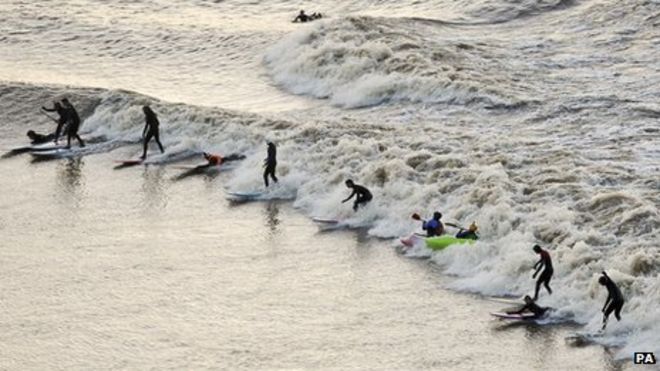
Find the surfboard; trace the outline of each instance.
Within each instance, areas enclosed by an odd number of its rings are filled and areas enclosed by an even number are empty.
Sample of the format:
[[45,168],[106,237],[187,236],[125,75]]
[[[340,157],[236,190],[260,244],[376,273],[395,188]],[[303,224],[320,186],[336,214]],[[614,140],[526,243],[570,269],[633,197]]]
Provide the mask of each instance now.
[[136,165],[140,164],[144,162],[144,160],[139,159],[135,160],[116,160],[113,162],[126,166]]
[[339,224],[340,222],[339,220],[330,218],[327,218],[313,217],[312,220],[317,223],[324,224]]
[[535,315],[536,314],[530,313],[512,314],[501,312],[491,312],[490,314],[495,317],[502,319],[513,320],[531,320],[539,318]]
[[72,156],[76,154],[76,152],[70,149],[60,148],[58,149],[47,150],[41,151],[31,151],[30,154],[36,158],[41,159],[56,158],[60,158]]
[[262,197],[265,193],[256,191],[252,192],[246,192],[238,191],[236,192],[227,192],[227,198],[231,200],[240,201],[245,201],[256,200]]

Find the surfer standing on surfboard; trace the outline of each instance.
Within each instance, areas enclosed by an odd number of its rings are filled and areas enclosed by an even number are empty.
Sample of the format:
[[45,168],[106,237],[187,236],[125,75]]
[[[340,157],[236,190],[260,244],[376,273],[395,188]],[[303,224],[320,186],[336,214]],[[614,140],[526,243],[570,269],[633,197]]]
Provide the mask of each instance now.
[[533,248],[534,252],[535,252],[541,256],[540,260],[533,266],[536,270],[533,276],[534,279],[542,268],[544,269],[537,281],[535,291],[534,300],[535,302],[538,298],[540,288],[543,283],[550,295],[552,291],[549,285],[551,279],[553,274],[553,268],[551,259],[549,253],[538,245],[534,245]]
[[276,154],[276,146],[271,142],[267,142],[267,157],[264,162],[264,166],[265,168],[263,176],[266,188],[269,184],[268,177],[270,176],[275,183],[277,183],[278,179],[275,175],[276,165],[277,167]]
[[154,138],[159,147],[161,153],[164,153],[164,149],[159,139],[159,122],[157,116],[149,106],[143,106],[143,111],[145,115],[145,126],[142,135],[144,139],[143,144],[143,155],[140,157],[143,161],[146,157],[149,141]]
[[67,136],[67,145],[65,148],[70,148],[71,143],[71,139],[75,137],[78,142],[80,147],[85,147],[84,142],[78,134],[81,122],[79,115],[74,107],[67,98],[63,98],[61,102],[65,110],[65,114],[67,122],[67,126],[66,130]]
[[[55,144],[57,144],[62,129],[67,122],[66,109],[58,102],[54,101],[52,109],[42,106],[41,109],[47,112],[56,112],[60,117],[56,120],[57,124],[54,139]],[[51,116],[47,115],[47,116],[52,118]]]
[[602,310],[603,314],[603,322],[602,329],[604,330],[607,324],[608,318],[613,311],[617,320],[617,321],[621,321],[620,312],[624,304],[624,299],[622,294],[620,290],[614,281],[603,271],[601,276],[598,281],[598,283],[606,287],[608,291],[608,296]]
[[341,202],[344,203],[350,200],[354,196],[356,196],[356,200],[354,202],[353,210],[357,212],[358,208],[360,204],[365,204],[372,200],[372,195],[370,191],[366,187],[359,185],[355,184],[351,179],[347,179],[345,183],[347,187],[352,189],[354,191],[349,195],[350,196]]

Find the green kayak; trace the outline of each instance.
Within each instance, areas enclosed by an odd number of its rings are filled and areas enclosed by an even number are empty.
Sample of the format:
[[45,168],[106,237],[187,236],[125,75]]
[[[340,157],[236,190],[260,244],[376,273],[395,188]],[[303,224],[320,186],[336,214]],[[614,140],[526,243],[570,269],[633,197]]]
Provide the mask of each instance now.
[[463,239],[454,237],[450,235],[444,235],[442,236],[425,238],[426,246],[433,250],[441,250],[451,245],[458,244],[473,244],[477,240],[469,239]]

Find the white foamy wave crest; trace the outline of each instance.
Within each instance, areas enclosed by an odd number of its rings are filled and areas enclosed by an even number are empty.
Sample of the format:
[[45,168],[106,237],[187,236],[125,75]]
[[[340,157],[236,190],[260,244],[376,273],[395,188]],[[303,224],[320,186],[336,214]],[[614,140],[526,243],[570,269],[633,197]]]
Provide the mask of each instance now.
[[509,106],[521,104],[524,100],[513,93],[514,82],[507,77],[507,73],[503,66],[492,61],[489,50],[450,40],[437,25],[402,19],[387,19],[363,17],[351,17],[339,20],[319,22],[316,26],[298,31],[286,37],[268,50],[265,56],[265,62],[275,80],[279,85],[296,94],[307,94],[319,98],[329,98],[333,104],[343,107],[360,107],[401,101],[460,104],[480,103],[489,106]]

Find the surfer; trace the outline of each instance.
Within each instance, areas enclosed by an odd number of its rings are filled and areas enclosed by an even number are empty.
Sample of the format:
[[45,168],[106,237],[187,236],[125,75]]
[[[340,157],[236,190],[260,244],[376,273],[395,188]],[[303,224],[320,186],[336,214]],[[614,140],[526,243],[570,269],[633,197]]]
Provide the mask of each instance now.
[[432,219],[428,221],[422,220],[419,214],[415,213],[411,216],[415,220],[422,221],[422,229],[427,231],[427,237],[441,236],[444,232],[444,226],[441,221],[442,215],[440,212],[436,211],[433,215]]
[[80,136],[78,135],[78,131],[80,127],[80,118],[76,110],[66,97],[61,101],[65,112],[66,119],[68,124],[66,129],[67,137],[67,144],[66,149],[70,148],[71,140],[74,136],[79,143],[80,147],[85,147],[84,143]]
[[553,274],[553,268],[551,259],[549,253],[538,245],[534,245],[533,248],[534,252],[535,252],[541,256],[540,260],[534,265],[535,271],[532,278],[536,278],[537,275],[542,268],[544,269],[537,281],[535,291],[534,300],[535,302],[538,298],[540,288],[543,283],[550,295],[552,291],[549,285],[549,283]]
[[293,21],[294,23],[301,22],[307,22],[313,19],[305,13],[304,10],[300,10],[300,13],[295,17]]
[[276,153],[277,152],[275,144],[271,142],[267,142],[267,157],[264,162],[264,166],[265,168],[263,176],[266,188],[269,184],[268,177],[270,176],[275,183],[277,183],[279,179],[275,176],[276,166],[277,166]]
[[547,307],[542,307],[538,306],[535,302],[530,296],[526,295],[524,298],[525,305],[521,307],[521,309],[514,311],[508,311],[507,314],[521,314],[526,311],[534,314],[534,318],[539,318],[543,316],[549,308]]
[[29,130],[26,135],[30,138],[31,142],[31,144],[40,144],[45,143],[51,141],[55,138],[55,134],[50,134],[46,135],[42,134],[39,134],[32,130]]
[[[62,129],[67,121],[66,110],[60,103],[55,101],[53,104],[53,108],[47,108],[42,105],[41,109],[47,112],[56,112],[59,117],[56,121],[57,125],[54,137],[54,142],[57,144]],[[46,115],[50,118],[52,116]]]
[[355,184],[351,179],[347,179],[345,183],[347,187],[353,190],[349,197],[341,202],[344,203],[350,200],[354,196],[356,196],[356,200],[354,201],[353,210],[357,211],[360,204],[365,204],[372,200],[372,195],[370,191],[366,187],[359,185]]
[[208,163],[204,165],[200,165],[200,167],[208,167],[221,165],[223,163],[223,159],[220,155],[216,155],[204,152],[203,153],[204,158],[208,161]]
[[475,221],[468,228],[466,231],[465,229],[459,227],[460,231],[456,234],[455,238],[470,239],[477,240],[478,236],[476,232],[478,228]]
[[159,136],[159,122],[157,116],[149,106],[143,106],[143,111],[145,115],[145,126],[143,130],[142,137],[144,138],[143,143],[143,155],[140,157],[143,161],[146,157],[149,141],[154,138],[159,147],[161,153],[164,153],[164,149],[160,141]]
[[607,324],[608,318],[613,311],[617,320],[617,321],[621,321],[620,312],[624,304],[624,299],[622,294],[620,290],[614,281],[603,271],[601,276],[598,281],[598,283],[606,287],[608,291],[608,296],[602,310],[603,314],[603,322],[602,329],[604,330]]

